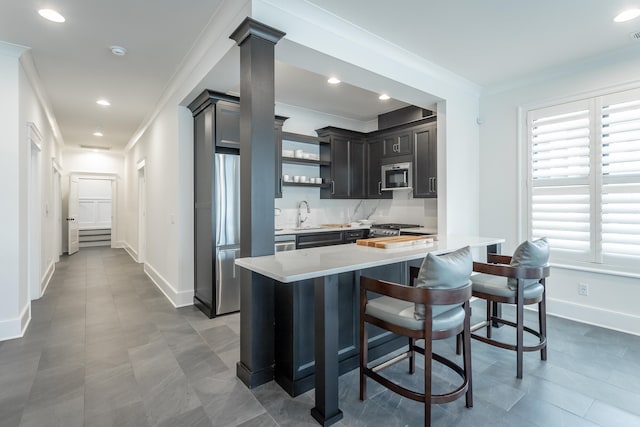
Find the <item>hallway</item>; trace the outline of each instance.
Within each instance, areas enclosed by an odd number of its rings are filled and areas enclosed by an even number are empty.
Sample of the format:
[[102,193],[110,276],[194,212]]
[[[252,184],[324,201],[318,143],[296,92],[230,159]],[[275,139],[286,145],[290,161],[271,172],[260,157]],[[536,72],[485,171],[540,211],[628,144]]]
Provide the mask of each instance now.
[[[308,413],[313,404],[313,390],[293,399],[272,382],[250,391],[235,377],[235,364],[239,357],[239,315],[208,319],[194,307],[174,308],[123,249],[87,248],[71,256],[63,257],[44,297],[32,304],[33,318],[24,338],[0,342],[0,427],[55,426],[318,426]],[[549,360],[542,363],[536,353],[525,356],[525,379],[515,379],[515,354],[473,341],[474,409],[465,410],[463,400],[433,407],[433,426],[597,426],[640,425],[640,337],[633,336],[558,318],[549,317]],[[422,405],[400,398],[369,381],[369,398],[365,403],[358,400],[356,369],[340,377],[340,403],[345,418],[335,426],[410,426],[422,424]],[[442,342],[437,349],[443,353],[453,351],[452,343]],[[406,375],[406,365],[392,367],[394,376]],[[419,371],[410,381],[420,382]],[[482,313],[482,307],[476,305],[476,313]]]
[[33,318],[24,338],[0,343],[0,426],[125,426],[238,425],[266,412],[249,391],[235,377],[235,363],[238,359],[238,339],[239,319],[238,315],[210,320],[190,306],[176,310],[145,275],[141,265],[134,263],[124,250],[104,248],[86,248],[71,256],[63,257],[44,297],[33,303]]

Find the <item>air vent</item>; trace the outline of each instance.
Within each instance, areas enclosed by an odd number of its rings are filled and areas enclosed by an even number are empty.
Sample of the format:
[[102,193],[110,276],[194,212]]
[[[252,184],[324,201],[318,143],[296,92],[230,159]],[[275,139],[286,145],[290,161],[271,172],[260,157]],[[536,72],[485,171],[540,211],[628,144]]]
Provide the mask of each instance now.
[[103,146],[84,145],[80,145],[81,148],[96,150],[104,150],[106,151],[111,149],[111,147]]
[[633,40],[635,40],[640,41],[640,31],[636,31],[638,32],[633,32],[629,34],[630,38]]

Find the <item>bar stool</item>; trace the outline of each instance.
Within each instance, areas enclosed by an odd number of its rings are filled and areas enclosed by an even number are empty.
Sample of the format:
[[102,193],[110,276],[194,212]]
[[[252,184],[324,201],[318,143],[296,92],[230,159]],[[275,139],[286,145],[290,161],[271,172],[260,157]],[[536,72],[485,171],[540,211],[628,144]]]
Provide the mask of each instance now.
[[[526,241],[519,245],[512,256],[489,254],[487,263],[473,262],[473,271],[481,273],[470,277],[473,284],[473,296],[486,300],[486,319],[472,327],[472,338],[500,348],[516,351],[517,355],[517,372],[516,377],[521,379],[523,374],[523,352],[541,351],[541,360],[547,360],[546,315],[546,296],[545,279],[550,275],[550,269],[548,265],[549,253],[549,245],[544,237],[535,241]],[[516,328],[516,344],[507,343],[492,338],[492,325],[494,323],[506,325]],[[524,325],[524,306],[538,303],[538,315],[539,327],[538,331]],[[497,304],[512,304],[516,306],[516,322],[508,321],[492,311]],[[537,345],[524,346],[524,331],[538,338]],[[486,337],[473,333],[482,327],[486,327]]]
[[[470,333],[470,301],[472,289],[470,279],[473,262],[469,246],[438,257],[428,253],[419,271],[413,268],[412,276],[416,277],[416,287],[406,286],[365,277],[360,278],[360,400],[366,400],[366,376],[396,393],[413,400],[424,403],[424,414],[425,427],[430,425],[432,403],[449,403],[465,394],[467,407],[473,407],[472,390]],[[370,367],[368,365],[368,339],[366,322],[394,333],[408,337],[408,351]],[[415,373],[415,352],[424,355],[424,393],[420,393],[393,382],[379,373],[384,369],[402,360],[409,359],[409,374]],[[432,394],[432,361],[439,362],[457,373],[462,378],[462,385],[444,394]],[[462,334],[463,367],[451,360],[432,352],[432,341],[456,336]],[[374,299],[368,299],[368,291],[384,295]],[[424,349],[416,345],[417,339],[424,339]]]

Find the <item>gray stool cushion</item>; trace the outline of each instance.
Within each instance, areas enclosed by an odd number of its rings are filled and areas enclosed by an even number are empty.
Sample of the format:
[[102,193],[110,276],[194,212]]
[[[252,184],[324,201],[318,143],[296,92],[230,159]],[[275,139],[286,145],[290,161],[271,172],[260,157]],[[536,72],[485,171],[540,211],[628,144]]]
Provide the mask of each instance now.
[[[507,278],[488,274],[476,274],[471,277],[473,291],[481,292],[487,294],[505,297],[515,297],[516,293],[516,289],[513,289],[508,282]],[[544,288],[537,280],[524,288],[524,298],[536,298],[543,294]]]
[[[547,241],[544,237],[534,241],[525,241],[518,246],[514,252],[509,266],[516,267],[541,267],[547,264],[549,259],[549,246]],[[525,288],[529,286],[534,285],[540,281],[533,279],[525,279],[520,282],[524,284]],[[508,278],[508,286],[513,290],[517,290],[517,279],[513,278]]]
[[[452,252],[440,255],[427,254],[424,260],[415,283],[416,287],[421,287],[433,289],[447,289],[458,288],[464,286],[468,283],[473,267],[473,261],[470,248],[468,246]],[[456,307],[456,305],[439,305],[432,308],[434,318],[440,314],[448,311]],[[423,304],[415,304],[415,318],[418,320],[423,320],[425,316],[425,310]]]
[[[366,306],[365,313],[377,318],[401,327],[417,330],[423,329],[424,313],[421,320],[416,319],[414,303],[405,301],[390,297],[380,297],[368,301]],[[464,322],[465,312],[463,308],[457,304],[453,306],[434,306],[434,308],[449,307],[449,309],[437,315],[434,314],[432,326],[432,331],[446,330],[462,324]]]

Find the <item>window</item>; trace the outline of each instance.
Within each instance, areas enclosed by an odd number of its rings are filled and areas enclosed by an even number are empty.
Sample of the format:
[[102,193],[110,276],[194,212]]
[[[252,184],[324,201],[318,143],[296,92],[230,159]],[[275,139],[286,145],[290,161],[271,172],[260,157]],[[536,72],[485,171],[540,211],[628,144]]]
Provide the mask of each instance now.
[[532,238],[547,237],[552,249],[552,259],[556,262],[567,262],[600,264],[614,268],[623,266],[627,270],[640,271],[640,90],[632,90],[530,111],[527,116],[529,147],[529,234]]

